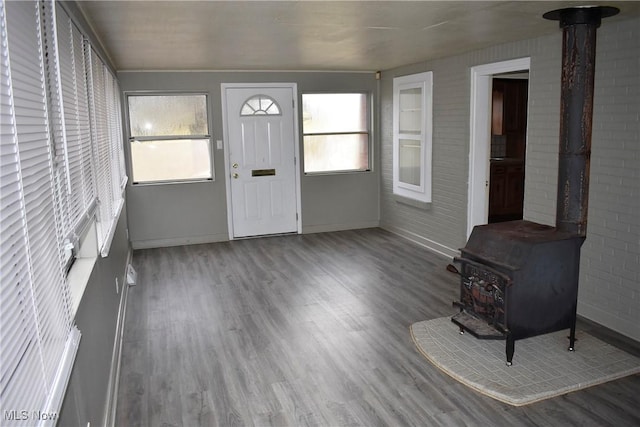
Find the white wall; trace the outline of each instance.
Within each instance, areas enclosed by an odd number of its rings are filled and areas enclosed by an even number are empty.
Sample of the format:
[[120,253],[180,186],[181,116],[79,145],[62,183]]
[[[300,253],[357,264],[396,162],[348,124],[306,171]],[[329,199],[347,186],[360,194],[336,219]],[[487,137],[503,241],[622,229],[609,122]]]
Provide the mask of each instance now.
[[582,251],[580,292],[578,309],[580,314],[640,340],[640,18],[617,25],[602,26],[598,33],[597,60],[595,82],[591,174],[587,238]]

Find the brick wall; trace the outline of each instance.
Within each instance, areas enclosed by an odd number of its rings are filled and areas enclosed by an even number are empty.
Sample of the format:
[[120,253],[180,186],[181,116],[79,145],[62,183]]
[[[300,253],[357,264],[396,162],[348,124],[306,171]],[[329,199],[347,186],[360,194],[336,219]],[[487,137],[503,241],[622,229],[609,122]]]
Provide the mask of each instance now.
[[[562,34],[560,29],[553,35],[493,47],[453,57],[429,61],[383,72],[381,84],[381,225],[446,255],[453,255],[466,241],[470,111],[470,67],[524,57],[531,57],[525,191],[525,219],[552,225],[555,221],[559,122],[559,106]],[[598,33],[595,100],[588,235],[582,253],[579,305],[579,314],[640,341],[640,218],[640,30],[640,19],[604,21]],[[425,206],[414,206],[397,199],[392,193],[392,83],[393,77],[433,70],[433,202]]]
[[589,211],[587,238],[582,250],[581,276],[578,312],[640,341],[640,20],[632,20],[613,25],[603,24],[598,33],[594,104]]

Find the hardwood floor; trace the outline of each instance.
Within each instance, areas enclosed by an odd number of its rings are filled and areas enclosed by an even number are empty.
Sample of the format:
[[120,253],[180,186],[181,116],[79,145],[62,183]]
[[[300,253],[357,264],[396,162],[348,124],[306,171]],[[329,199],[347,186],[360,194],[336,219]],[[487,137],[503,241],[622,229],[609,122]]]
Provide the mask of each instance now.
[[520,408],[511,407],[481,395],[451,379],[429,363],[416,350],[407,329],[414,322],[455,314],[450,302],[457,298],[458,277],[444,270],[449,260],[381,229],[370,229],[331,233],[276,237],[211,244],[135,251],[134,265],[138,272],[138,285],[130,289],[125,330],[117,413],[117,426],[440,426],[549,426],[553,425],[614,426],[640,425],[640,376],[631,377]]

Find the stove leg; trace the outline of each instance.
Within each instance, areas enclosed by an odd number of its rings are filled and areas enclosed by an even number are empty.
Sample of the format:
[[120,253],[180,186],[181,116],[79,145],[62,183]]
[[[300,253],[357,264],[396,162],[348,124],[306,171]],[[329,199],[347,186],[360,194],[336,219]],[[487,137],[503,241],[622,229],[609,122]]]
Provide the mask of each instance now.
[[576,330],[576,320],[574,316],[570,329],[570,337],[569,335],[570,344],[568,350],[568,351],[572,352],[575,351],[575,346],[576,336],[575,338]]
[[464,334],[464,330],[463,327],[460,327],[459,330],[459,334],[462,335]]
[[515,341],[511,336],[507,336],[506,345],[506,356],[507,360],[506,365],[508,366],[512,366],[512,361],[515,349]]

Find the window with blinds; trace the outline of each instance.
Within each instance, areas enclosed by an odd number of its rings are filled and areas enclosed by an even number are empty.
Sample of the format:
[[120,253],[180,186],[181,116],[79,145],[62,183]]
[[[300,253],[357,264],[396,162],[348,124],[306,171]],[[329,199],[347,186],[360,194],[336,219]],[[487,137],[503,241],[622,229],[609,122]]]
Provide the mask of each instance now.
[[1,160],[2,182],[0,198],[1,208],[2,289],[0,341],[2,348],[1,398],[3,420],[21,414],[12,411],[42,411],[47,414],[59,408],[77,346],[79,334],[73,326],[68,304],[69,298],[64,275],[60,244],[62,233],[62,221],[56,196],[54,164],[47,99],[42,24],[40,4],[29,2],[2,2],[2,66],[3,72],[1,77],[2,95]]
[[90,218],[96,201],[91,148],[91,140],[88,103],[88,94],[85,73],[83,49],[83,36],[64,11],[59,6],[56,10],[56,31],[50,31],[57,38],[56,67],[50,71],[50,81],[57,81],[59,109],[57,110],[61,124],[59,133],[54,134],[56,153],[60,193],[66,220],[64,232],[66,242],[74,243]]
[[122,191],[127,180],[124,172],[119,89],[115,78],[92,49],[90,44],[61,7],[51,0],[43,1],[0,2],[0,58],[1,62],[0,85],[0,251],[0,424],[33,425],[55,417],[60,408],[79,342],[80,333],[74,325],[67,268],[73,253],[71,249],[82,230],[93,221],[97,211],[98,239],[102,253],[106,256],[122,205]]
[[127,179],[124,173],[124,159],[122,141],[120,94],[118,83],[88,42],[85,42],[85,55],[89,88],[89,108],[92,126],[91,131],[96,167],[96,177],[98,197],[98,241],[102,256],[107,256],[117,221],[124,202],[122,194]]

